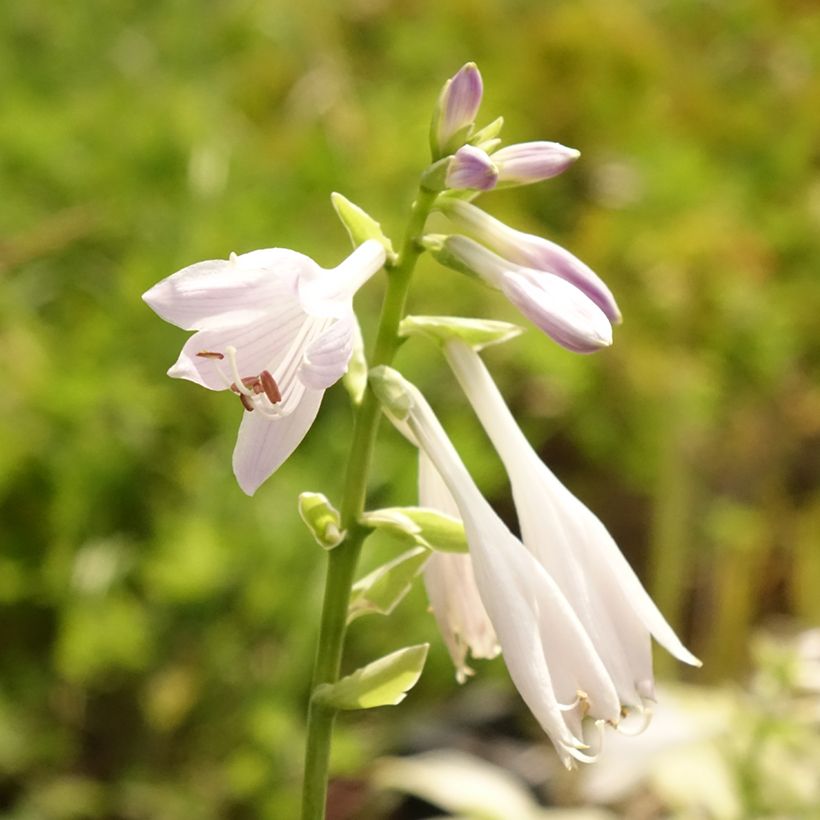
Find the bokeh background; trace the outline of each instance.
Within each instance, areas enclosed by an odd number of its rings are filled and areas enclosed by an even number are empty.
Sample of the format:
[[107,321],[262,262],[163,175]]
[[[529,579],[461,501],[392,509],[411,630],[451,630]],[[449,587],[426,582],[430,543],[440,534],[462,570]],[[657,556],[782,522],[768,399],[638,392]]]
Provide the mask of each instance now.
[[[657,725],[584,772],[566,776],[509,684],[501,661],[477,664],[478,677],[459,688],[419,589],[389,618],[361,618],[350,631],[348,669],[406,643],[432,642],[425,676],[404,704],[338,721],[331,818],[421,818],[453,813],[468,818],[589,817],[818,817],[820,637],[809,629],[820,624],[820,331],[820,8],[810,0],[566,0],[395,0],[284,3],[276,0],[157,0],[67,3],[18,0],[0,5],[0,419],[0,812],[13,820],[88,818],[294,818],[324,561],[297,518],[295,495],[308,488],[338,499],[352,418],[341,386],[328,393],[320,419],[294,457],[249,501],[229,471],[239,403],[164,376],[186,335],[152,316],[139,297],[152,283],[193,261],[278,245],[303,251],[330,267],[349,250],[327,196],[336,189],[372,212],[397,239],[426,156],[429,115],[442,81],[467,60],[476,59],[485,77],[484,121],[504,114],[506,140],[553,139],[581,149],[582,159],[560,179],[481,200],[495,215],[568,246],[608,280],[626,316],[613,348],[588,358],[570,355],[533,330],[486,357],[526,432],[558,475],[602,517],[672,623],[704,661],[703,671],[681,670],[656,653],[662,692]],[[402,350],[399,367],[426,390],[483,489],[509,521],[513,515],[505,476],[433,346],[415,340]],[[503,299],[424,260],[416,279],[411,310],[516,319]],[[411,449],[385,427],[372,480],[372,506],[414,501],[415,467]],[[357,299],[366,333],[371,330],[383,283],[376,279]],[[395,546],[373,539],[362,571],[396,554]]]

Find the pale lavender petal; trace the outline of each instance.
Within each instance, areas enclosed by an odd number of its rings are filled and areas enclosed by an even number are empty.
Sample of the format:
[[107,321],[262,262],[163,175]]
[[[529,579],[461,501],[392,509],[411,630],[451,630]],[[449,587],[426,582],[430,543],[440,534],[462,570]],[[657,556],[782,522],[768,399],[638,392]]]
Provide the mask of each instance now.
[[253,495],[258,488],[290,455],[302,440],[315,420],[324,392],[320,390],[305,390],[300,403],[290,414],[277,419],[269,419],[257,411],[244,413],[233,456],[234,473],[241,488],[247,495]]
[[255,251],[237,256],[230,260],[211,260],[193,264],[164,279],[143,294],[143,299],[161,318],[186,330],[204,329],[215,322],[220,324],[222,315],[229,313],[259,313],[282,300],[294,299],[297,277],[313,271],[318,267],[309,257],[288,249],[275,248]]
[[608,319],[596,304],[577,288],[559,277],[549,274],[521,268],[507,272],[502,283],[502,290],[509,300],[528,318],[554,340],[570,351],[589,354],[612,343],[612,330]]
[[[282,357],[290,347],[305,322],[305,316],[297,300],[281,300],[265,313],[232,313],[221,317],[222,324],[212,321],[207,330],[200,330],[187,340],[177,361],[168,371],[168,376],[189,380],[213,390],[225,390],[234,379],[227,358],[227,347],[235,347],[238,369],[241,377],[258,375],[262,369],[271,369],[272,364]],[[203,353],[223,356],[202,355]]]
[[308,346],[303,355],[302,363],[297,374],[302,383],[308,387],[316,389],[326,389],[336,382],[346,371],[353,349],[355,319],[351,311],[347,316],[337,320]]
[[437,113],[437,121],[435,132],[437,147],[444,152],[448,143],[458,132],[472,125],[480,106],[483,93],[483,83],[481,75],[476,65],[471,62],[466,64],[446,83],[439,101]]
[[539,141],[511,145],[499,150],[492,155],[492,159],[499,169],[498,183],[507,185],[526,184],[541,181],[555,176],[563,172],[580,156],[580,152],[555,142]]
[[446,187],[452,189],[474,189],[484,191],[492,189],[495,185],[498,177],[498,171],[489,155],[484,151],[469,145],[464,145],[456,152],[449,164],[445,182]]

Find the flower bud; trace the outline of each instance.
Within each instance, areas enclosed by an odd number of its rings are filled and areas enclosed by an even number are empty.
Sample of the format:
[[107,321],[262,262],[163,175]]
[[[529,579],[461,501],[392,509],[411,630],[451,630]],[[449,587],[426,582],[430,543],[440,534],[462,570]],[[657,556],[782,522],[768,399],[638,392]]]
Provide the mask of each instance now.
[[511,186],[528,184],[551,178],[563,172],[580,157],[580,152],[555,142],[538,141],[511,145],[496,151],[493,155],[493,160],[498,167],[499,173],[498,182],[506,187]]
[[483,87],[481,75],[475,63],[470,62],[466,64],[451,78],[444,85],[432,118],[430,139],[433,158],[437,159],[454,151],[465,142],[472,127],[482,99]]
[[446,188],[451,189],[472,189],[482,191],[490,190],[495,187],[498,176],[498,170],[489,156],[482,150],[469,145],[464,145],[454,155],[448,167],[445,180]]

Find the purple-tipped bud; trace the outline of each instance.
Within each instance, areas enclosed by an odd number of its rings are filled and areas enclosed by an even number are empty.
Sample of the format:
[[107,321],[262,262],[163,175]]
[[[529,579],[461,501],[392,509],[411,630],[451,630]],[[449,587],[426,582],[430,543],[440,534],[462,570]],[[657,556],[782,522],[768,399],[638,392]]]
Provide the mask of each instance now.
[[476,274],[488,285],[501,291],[519,311],[555,341],[572,352],[589,353],[612,344],[612,327],[604,312],[581,290],[557,275],[523,267],[499,256],[468,237],[453,235],[428,244],[428,248],[439,261],[451,268]]
[[563,172],[580,156],[580,152],[555,142],[538,141],[511,145],[501,149],[493,154],[493,160],[499,168],[498,183],[508,186],[529,184],[551,178]]
[[[453,199],[441,201],[437,207],[450,218],[460,231],[478,240],[509,261],[527,268],[544,271],[562,278],[584,292],[603,312],[613,324],[621,323],[621,314],[613,295],[605,283],[584,263],[564,248],[546,239],[516,230],[471,204]],[[496,161],[497,153],[491,156]]]
[[450,189],[473,189],[481,191],[489,190],[495,187],[498,176],[498,170],[489,155],[481,149],[468,145],[464,145],[454,155],[448,166],[445,182],[446,187]]
[[480,72],[475,64],[471,62],[466,64],[451,78],[445,83],[435,110],[431,127],[431,148],[435,159],[454,151],[464,143],[472,127],[481,102],[483,91],[483,84]]

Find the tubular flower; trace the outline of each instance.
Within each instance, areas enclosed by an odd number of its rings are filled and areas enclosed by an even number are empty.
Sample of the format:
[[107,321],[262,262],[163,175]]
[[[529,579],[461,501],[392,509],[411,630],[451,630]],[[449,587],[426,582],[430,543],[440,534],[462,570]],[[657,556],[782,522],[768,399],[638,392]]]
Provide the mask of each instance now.
[[452,235],[441,239],[433,237],[426,240],[431,251],[444,264],[476,274],[488,285],[501,291],[518,310],[555,341],[572,352],[589,353],[612,344],[612,328],[605,314],[582,290],[557,275],[524,267],[499,256],[474,240],[462,235]]
[[[431,607],[455,667],[457,681],[462,684],[473,671],[466,663],[468,651],[473,658],[495,658],[500,651],[496,635],[482,602],[476,583],[470,555],[434,551],[424,567],[424,581]],[[458,507],[432,463],[423,451],[419,451],[419,501],[421,505],[458,517]]]
[[633,710],[648,715],[644,702],[654,699],[650,634],[678,660],[697,666],[701,664],[683,645],[657,608],[600,520],[562,484],[540,459],[524,437],[478,354],[462,341],[450,340],[444,347],[448,361],[509,473],[524,544],[537,561],[550,575],[569,602],[610,675],[625,713]]
[[586,753],[591,746],[584,741],[585,717],[599,729],[605,723],[617,725],[621,717],[621,706],[613,681],[572,607],[548,572],[510,531],[484,499],[422,394],[393,370],[383,367],[371,371],[371,384],[397,427],[427,455],[449,490],[463,520],[479,594],[496,633],[513,683],[555,746],[563,763],[571,768],[573,758],[590,762],[595,756]]
[[187,340],[175,364],[167,372],[171,377],[187,379],[212,390],[229,390],[236,394],[245,409],[233,458],[234,473],[242,490],[250,495],[279,467],[301,441],[315,419],[324,391],[345,373],[351,354],[356,321],[352,306],[353,294],[384,264],[385,250],[379,242],[369,239],[333,270],[322,269],[310,258],[292,250],[276,248],[231,255],[229,260],[210,260],[190,265],[158,283],[143,295],[145,302],[163,319],[183,329],[197,331]]
[[[550,273],[563,279],[577,287],[597,305],[613,324],[621,323],[621,314],[613,295],[602,279],[584,263],[564,248],[544,238],[519,231],[509,226],[470,203],[444,197],[437,206],[454,223],[458,230],[479,241],[493,251],[511,262],[524,267]],[[499,182],[503,177],[503,164],[499,162],[500,151],[492,155],[492,160],[499,168]]]

